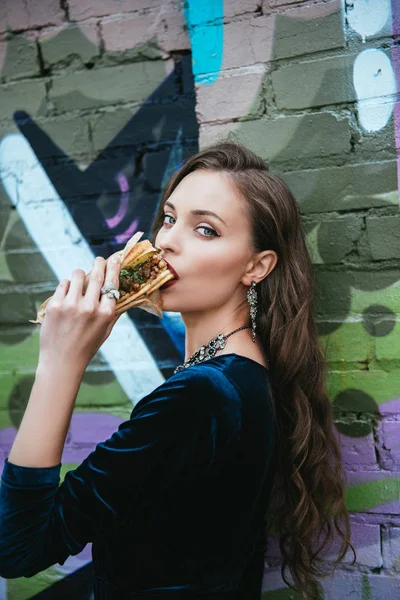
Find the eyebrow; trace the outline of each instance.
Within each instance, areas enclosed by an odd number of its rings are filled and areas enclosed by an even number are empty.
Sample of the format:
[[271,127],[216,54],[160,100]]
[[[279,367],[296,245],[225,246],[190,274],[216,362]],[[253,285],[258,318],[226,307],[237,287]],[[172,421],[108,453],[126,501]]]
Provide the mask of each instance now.
[[[191,210],[191,214],[196,215],[198,215],[213,216],[219,220],[225,225],[227,226],[227,225],[223,219],[215,213],[209,210],[195,209],[196,210]],[[164,202],[164,206],[168,205],[169,206],[174,210],[175,210],[175,206],[169,201]]]

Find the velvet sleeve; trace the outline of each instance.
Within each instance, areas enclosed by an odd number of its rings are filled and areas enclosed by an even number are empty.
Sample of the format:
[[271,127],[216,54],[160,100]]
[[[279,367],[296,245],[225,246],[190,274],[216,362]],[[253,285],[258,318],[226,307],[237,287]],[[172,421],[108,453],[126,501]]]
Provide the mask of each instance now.
[[210,407],[210,398],[221,392],[217,382],[206,376],[196,366],[172,377],[139,402],[132,411],[130,419],[122,423],[109,439],[98,444],[93,452],[75,469],[66,474],[63,483],[59,485],[60,465],[46,468],[33,468],[17,466],[6,460],[0,491],[0,576],[7,578],[29,577],[57,562],[63,564],[68,556],[80,553],[87,543],[93,541],[104,523],[116,518],[124,522],[133,511],[139,511],[190,468],[195,456],[197,466],[204,465],[213,460],[213,435],[215,431],[215,417]]

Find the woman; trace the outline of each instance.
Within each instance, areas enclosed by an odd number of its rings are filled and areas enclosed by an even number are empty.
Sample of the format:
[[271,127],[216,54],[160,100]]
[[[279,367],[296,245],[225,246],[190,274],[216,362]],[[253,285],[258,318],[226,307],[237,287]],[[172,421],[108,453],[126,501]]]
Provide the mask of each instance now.
[[7,578],[30,576],[81,551],[88,542],[92,542],[95,598],[205,598],[254,600],[260,598],[268,527],[275,525],[283,558],[282,575],[289,586],[284,569],[289,568],[296,589],[309,599],[317,596],[317,578],[326,574],[318,564],[324,548],[337,532],[341,540],[337,565],[351,546],[349,519],[344,500],[345,480],[338,446],[332,430],[332,409],[325,391],[324,364],[311,311],[313,292],[312,268],[295,200],[284,183],[266,169],[264,161],[242,146],[225,142],[192,156],[169,181],[154,221],[153,240],[180,279],[162,290],[165,311],[180,311],[186,327],[185,361],[172,376],[135,406],[130,418],[58,486],[61,455],[79,385],[87,365],[116,323],[114,298],[100,292],[105,280],[118,287],[120,265],[96,257],[86,295],[82,296],[83,270],[74,270],[71,280],[60,282],[41,328],[39,364],[29,403],[3,472],[0,521],[0,575]]

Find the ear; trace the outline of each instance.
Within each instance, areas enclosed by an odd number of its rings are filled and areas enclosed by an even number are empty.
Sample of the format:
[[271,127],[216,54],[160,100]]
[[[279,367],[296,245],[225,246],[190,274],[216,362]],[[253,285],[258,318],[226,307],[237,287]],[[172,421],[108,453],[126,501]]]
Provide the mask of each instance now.
[[272,250],[268,250],[257,253],[253,257],[246,272],[242,278],[242,283],[247,286],[251,285],[252,281],[259,282],[269,275],[276,266],[278,259],[276,252]]

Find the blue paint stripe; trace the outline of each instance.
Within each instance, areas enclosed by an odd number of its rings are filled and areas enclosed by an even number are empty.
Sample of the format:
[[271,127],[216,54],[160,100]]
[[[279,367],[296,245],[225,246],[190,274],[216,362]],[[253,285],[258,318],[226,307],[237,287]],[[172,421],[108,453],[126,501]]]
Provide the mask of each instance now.
[[192,50],[192,65],[195,82],[207,85],[212,84],[218,77],[221,69],[223,53],[223,0],[186,0],[184,7],[184,13],[190,37]]

